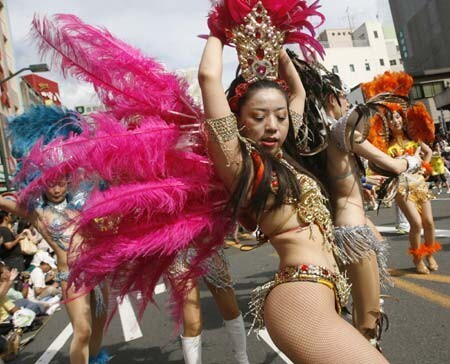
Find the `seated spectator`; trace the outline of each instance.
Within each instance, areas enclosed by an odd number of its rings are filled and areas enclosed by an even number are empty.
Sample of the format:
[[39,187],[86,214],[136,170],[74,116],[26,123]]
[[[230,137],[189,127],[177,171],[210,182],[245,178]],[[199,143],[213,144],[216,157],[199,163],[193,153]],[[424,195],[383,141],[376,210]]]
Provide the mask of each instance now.
[[29,288],[27,294],[27,298],[33,301],[44,301],[55,296],[60,296],[61,294],[58,283],[53,282],[56,276],[55,270],[56,266],[54,259],[48,256],[44,256],[40,262],[39,266],[34,269],[33,270],[30,275],[29,284]]
[[6,265],[0,265],[0,322],[6,322],[10,320],[12,314],[21,308],[26,308],[31,310],[37,314],[35,315],[43,315],[49,307],[29,300],[25,298],[20,298],[13,300],[8,297],[8,293],[14,280],[15,280],[18,274],[17,270],[14,268],[10,270]]
[[15,236],[10,227],[11,219],[11,214],[7,212],[0,210],[0,258],[4,261],[6,265],[12,268],[16,268],[20,272],[25,271],[25,261],[20,246],[20,241],[25,237],[21,234]]
[[30,265],[27,270],[30,272],[32,272],[35,268],[40,266],[41,261],[45,260],[43,259],[48,259],[53,260],[53,259],[50,254],[46,251],[38,250],[36,254],[34,254],[33,258],[31,261]]

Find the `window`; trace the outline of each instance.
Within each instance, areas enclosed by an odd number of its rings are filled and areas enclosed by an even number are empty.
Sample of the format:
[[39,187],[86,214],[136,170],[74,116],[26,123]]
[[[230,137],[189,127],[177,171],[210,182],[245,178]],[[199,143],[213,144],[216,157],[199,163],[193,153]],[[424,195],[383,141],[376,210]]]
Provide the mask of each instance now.
[[334,33],[333,31],[332,36],[335,36],[335,32]]
[[399,45],[396,45],[396,51],[399,52],[400,50],[400,49]]
[[332,68],[332,73],[336,74],[339,73],[339,70],[337,65],[334,65]]
[[390,60],[390,65],[393,66],[397,65],[397,61],[395,60]]
[[424,84],[418,85],[414,85],[411,90],[411,98],[415,100],[419,99],[435,97],[434,96],[444,91],[445,87],[444,83],[443,81],[439,81],[437,82],[432,82]]
[[341,33],[340,32],[337,33],[340,37]]
[[403,60],[401,59],[399,59],[399,63],[402,64],[403,64]]
[[371,70],[370,65],[369,63],[365,63],[365,67],[366,71],[370,71]]
[[380,65],[383,66],[385,65],[384,59],[379,59]]
[[434,96],[434,91],[433,84],[431,83],[427,84],[422,85],[423,93],[423,94],[425,98],[429,98]]
[[374,31],[374,36],[377,40],[379,38],[378,33],[377,31]]
[[355,66],[352,64],[348,65],[350,66],[350,70],[351,72],[355,72]]

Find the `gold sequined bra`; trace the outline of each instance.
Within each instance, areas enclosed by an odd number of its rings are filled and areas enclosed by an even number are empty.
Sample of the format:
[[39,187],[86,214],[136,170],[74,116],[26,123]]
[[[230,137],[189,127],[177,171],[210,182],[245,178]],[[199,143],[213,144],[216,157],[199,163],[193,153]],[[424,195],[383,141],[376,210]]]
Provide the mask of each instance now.
[[301,194],[300,199],[293,197],[288,197],[285,202],[295,206],[295,212],[298,218],[304,225],[295,228],[277,232],[268,236],[269,239],[291,231],[296,231],[305,227],[310,227],[313,225],[317,225],[322,233],[324,238],[324,245],[327,250],[333,252],[335,256],[340,256],[340,251],[336,246],[334,242],[334,231],[331,218],[331,214],[326,206],[326,199],[322,193],[316,181],[310,177],[299,172],[284,159],[280,159],[280,163],[290,170],[297,180],[301,188]]

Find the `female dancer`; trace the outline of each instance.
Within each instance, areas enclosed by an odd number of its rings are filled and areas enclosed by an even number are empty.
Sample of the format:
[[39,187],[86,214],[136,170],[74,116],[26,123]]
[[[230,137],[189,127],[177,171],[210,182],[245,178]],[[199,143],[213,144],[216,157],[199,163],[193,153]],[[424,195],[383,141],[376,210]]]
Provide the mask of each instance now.
[[[234,27],[232,41],[237,46],[243,74],[231,84],[227,98],[221,85],[223,41],[212,34],[208,39],[200,65],[199,77],[206,117],[206,128],[209,139],[208,149],[218,174],[233,195],[232,205],[245,226],[257,226],[274,247],[280,258],[280,268],[274,280],[263,287],[252,301],[257,320],[263,320],[275,344],[295,363],[386,363],[385,359],[350,325],[340,318],[337,312],[348,296],[349,288],[344,277],[339,273],[333,254],[339,254],[334,244],[330,215],[317,182],[306,173],[293,159],[290,152],[295,137],[294,132],[302,121],[305,95],[301,81],[285,51],[271,43],[273,53],[268,55],[269,47],[264,48],[264,59],[257,58],[259,41],[273,28],[260,1],[245,17],[242,27]],[[280,74],[289,85],[290,98],[283,87],[285,84],[277,79],[278,61]]]
[[57,277],[61,282],[63,290],[63,298],[67,301],[65,305],[74,331],[73,337],[70,347],[70,364],[87,364],[89,359],[89,364],[102,364],[108,362],[108,356],[104,350],[100,350],[103,336],[103,331],[106,320],[106,308],[98,306],[106,301],[107,291],[105,286],[100,290],[86,294],[75,293],[74,288],[67,289],[67,282],[69,274],[68,261],[68,250],[72,229],[68,224],[76,212],[68,198],[68,180],[60,180],[49,184],[44,196],[42,206],[31,212],[20,207],[14,201],[0,197],[0,208],[29,220],[37,228],[54,250],[57,257],[58,272]]
[[[57,257],[58,273],[57,277],[61,282],[67,310],[74,332],[70,348],[70,363],[75,364],[95,364],[107,363],[109,358],[105,351],[101,350],[101,346],[106,318],[106,311],[104,305],[107,295],[106,286],[99,287],[87,294],[75,293],[74,288],[67,289],[67,283],[69,276],[68,260],[69,256],[69,245],[73,232],[72,222],[85,198],[85,191],[81,190],[71,196],[69,192],[69,181],[65,178],[60,178],[56,180],[47,182],[45,192],[36,201],[24,201],[23,205],[6,198],[0,197],[0,208],[26,219],[34,225],[53,249]],[[41,135],[45,136],[50,142],[49,130],[56,125],[60,135],[53,135],[53,139],[62,135],[65,122],[67,128],[75,132],[79,130],[80,121],[71,113],[55,107],[37,106],[9,122],[9,131],[12,137],[13,148],[16,152],[21,148],[20,154],[22,162],[26,163],[28,154]],[[26,137],[23,126],[25,122],[29,124],[27,130],[30,136]],[[26,180],[19,172],[18,177]],[[26,202],[29,207],[24,207]]]
[[[368,139],[380,149],[394,158],[405,157],[421,152],[423,161],[422,169],[430,169],[429,164],[432,155],[432,151],[425,142],[432,142],[434,138],[434,124],[424,105],[419,103],[410,107],[405,113],[406,107],[398,103],[386,103],[384,116],[376,115],[373,119]],[[409,237],[410,243],[409,254],[413,255],[413,262],[418,273],[427,274],[438,269],[438,265],[433,255],[442,247],[435,240],[435,227],[430,200],[433,196],[429,191],[421,170],[417,173],[403,173],[399,178],[399,187],[396,201],[399,207],[406,217],[410,225]],[[403,72],[386,72],[368,83],[363,84],[362,88],[366,98],[370,98],[377,94],[384,92],[394,92],[402,96],[407,96],[413,83],[412,77]],[[421,245],[421,235],[422,227],[424,231],[425,243]],[[428,268],[422,258],[425,257],[428,264]]]
[[[423,274],[427,274],[438,269],[438,265],[434,257],[434,253],[441,249],[440,245],[435,239],[435,226],[432,211],[431,203],[432,195],[428,189],[422,173],[411,174],[403,175],[400,180],[399,191],[396,197],[396,202],[406,217],[410,225],[409,237],[410,243],[409,253],[413,256],[413,261],[418,273]],[[431,160],[432,152],[428,145],[422,141],[416,142],[409,139],[404,129],[405,125],[406,116],[402,108],[395,105],[391,105],[392,117],[388,117],[389,126],[391,133],[387,153],[394,157],[402,156],[411,152],[415,152],[418,147],[423,154],[423,160],[428,163]],[[425,243],[421,245],[421,233],[423,227]],[[425,264],[422,257],[425,257],[428,264],[428,268]]]

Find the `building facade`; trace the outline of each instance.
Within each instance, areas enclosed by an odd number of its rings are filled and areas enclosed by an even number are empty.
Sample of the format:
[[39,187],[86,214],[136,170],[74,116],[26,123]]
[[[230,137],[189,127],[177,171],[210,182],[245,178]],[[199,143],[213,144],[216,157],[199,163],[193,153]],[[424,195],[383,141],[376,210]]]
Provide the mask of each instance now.
[[450,1],[446,0],[389,0],[392,14],[399,42],[400,50],[406,71],[414,77],[414,84],[410,97],[415,100],[419,100],[425,103],[437,124],[441,133],[446,133],[450,131],[450,93],[448,89],[450,85]]
[[324,30],[319,36],[318,39],[324,47],[326,53],[323,63],[327,69],[339,75],[342,80],[351,88],[370,80],[375,76],[387,70],[396,71],[403,70],[403,67],[397,40],[393,26],[389,27],[383,27],[379,22],[366,22],[353,31],[349,28],[331,29]]
[[[9,152],[9,145],[5,133],[5,126],[6,118],[17,113],[20,108],[18,79],[14,77],[8,81],[0,84],[0,192],[11,189],[7,182],[14,168],[15,163]],[[0,0],[0,81],[12,75],[16,71],[14,57],[7,4],[6,0]]]
[[[7,4],[5,0],[0,0],[0,80],[2,80],[13,74],[16,70],[15,65],[9,21],[9,17],[7,9]],[[0,85],[0,112],[6,116],[13,115],[19,111],[19,106],[20,102],[19,97],[19,90],[17,78],[13,78],[8,81]]]
[[22,104],[25,109],[30,106],[39,104],[50,105],[61,105],[61,101],[59,91],[59,85],[55,82],[38,75],[34,74],[31,74],[21,77],[20,88],[21,88]]

